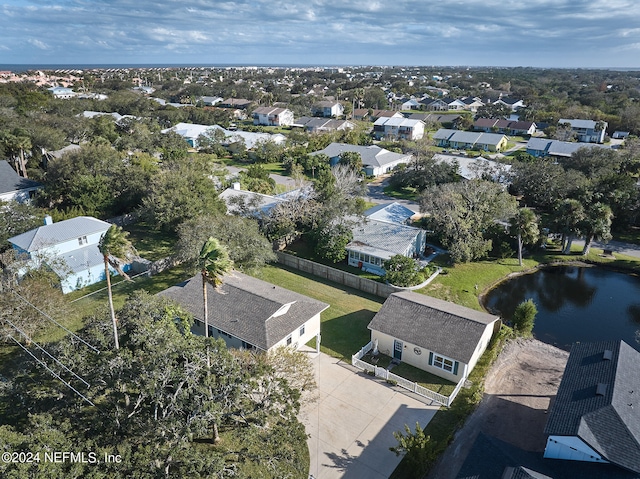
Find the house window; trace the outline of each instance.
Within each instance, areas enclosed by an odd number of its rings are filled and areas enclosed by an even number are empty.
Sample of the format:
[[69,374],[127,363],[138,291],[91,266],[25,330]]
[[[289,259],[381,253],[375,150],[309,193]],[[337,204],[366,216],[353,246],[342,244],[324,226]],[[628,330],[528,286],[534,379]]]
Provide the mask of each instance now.
[[305,325],[302,325],[299,330],[299,336],[302,337],[305,333]]
[[78,238],[78,244],[81,246],[88,244],[88,241],[86,236],[82,236]]
[[288,346],[292,344],[292,337],[290,334],[286,339],[286,345]]
[[434,353],[430,353],[430,359],[429,363],[433,366],[454,374],[457,374],[458,362],[440,355]]

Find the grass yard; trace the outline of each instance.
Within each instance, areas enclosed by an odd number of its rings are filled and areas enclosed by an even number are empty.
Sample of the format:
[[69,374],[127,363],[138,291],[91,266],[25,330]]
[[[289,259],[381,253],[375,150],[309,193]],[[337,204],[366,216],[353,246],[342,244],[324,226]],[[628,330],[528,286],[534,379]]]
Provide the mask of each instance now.
[[[374,296],[366,295],[359,291],[298,271],[278,266],[265,266],[257,277],[261,279],[329,304],[331,306],[321,314],[321,330],[322,334],[321,345],[322,352],[338,358],[346,358],[350,361],[351,356],[371,340],[367,325],[381,306],[384,299]],[[311,344],[315,348],[315,339]]]
[[[415,382],[424,387],[438,393],[448,396],[452,393],[455,388],[456,384],[445,379],[412,366],[404,362],[392,368],[391,372],[410,381]],[[386,368],[391,363],[392,358],[383,354],[379,354],[378,357],[377,367]],[[373,364],[370,352],[361,359],[366,363]]]
[[416,195],[417,197],[418,192],[415,188],[409,187],[404,187],[399,189],[395,189],[390,186],[388,186],[383,189],[385,195],[398,199],[410,200],[412,201],[416,200]]
[[160,231],[147,223],[143,222],[140,222],[123,227],[123,229],[129,232],[129,238],[135,247],[139,255],[143,258],[151,261],[155,261],[166,257],[172,255],[174,246],[177,241],[176,235],[169,233]]

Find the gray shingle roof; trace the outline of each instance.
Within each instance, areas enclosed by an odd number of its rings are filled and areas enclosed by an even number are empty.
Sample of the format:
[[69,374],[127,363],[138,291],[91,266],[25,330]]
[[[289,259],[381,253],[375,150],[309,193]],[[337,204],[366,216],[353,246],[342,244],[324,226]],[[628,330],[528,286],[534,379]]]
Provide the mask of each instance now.
[[475,351],[487,325],[500,319],[495,316],[421,294],[407,291],[391,294],[367,327],[371,330],[376,330],[404,341],[441,354],[458,361],[468,363]]
[[[546,435],[578,436],[610,462],[626,469],[640,473],[640,371],[637,366],[640,362],[640,353],[622,341],[603,341],[601,342],[577,343],[573,345],[560,386],[545,429]],[[602,394],[597,394],[598,383],[606,385]],[[604,350],[611,351],[611,359],[604,359]]]
[[0,194],[23,190],[42,186],[41,184],[35,181],[22,177],[16,173],[14,169],[10,166],[8,162],[4,160],[0,160]]
[[[263,350],[267,350],[290,334],[315,315],[327,309],[329,305],[305,296],[246,275],[238,271],[224,276],[224,282],[220,289],[222,294],[215,291],[212,286],[208,284],[208,320],[210,325],[257,347]],[[199,274],[184,282],[167,289],[157,294],[171,298],[179,303],[196,318],[202,320],[203,312],[202,281]],[[287,312],[276,317],[272,317],[278,310],[288,303],[292,303]]]
[[104,221],[92,217],[80,216],[48,225],[44,225],[8,239],[8,241],[25,251],[31,252],[56,245],[81,236],[107,231],[111,225]]
[[365,166],[381,167],[399,161],[404,161],[409,162],[411,159],[411,155],[396,153],[374,145],[368,146],[355,145],[342,143],[334,143],[330,144],[322,150],[311,153],[311,155],[324,154],[331,158],[335,158],[345,152],[355,152],[360,154],[362,161]]
[[557,124],[562,124],[569,123],[572,128],[587,129],[595,129],[597,122],[593,120],[577,119],[560,119]]

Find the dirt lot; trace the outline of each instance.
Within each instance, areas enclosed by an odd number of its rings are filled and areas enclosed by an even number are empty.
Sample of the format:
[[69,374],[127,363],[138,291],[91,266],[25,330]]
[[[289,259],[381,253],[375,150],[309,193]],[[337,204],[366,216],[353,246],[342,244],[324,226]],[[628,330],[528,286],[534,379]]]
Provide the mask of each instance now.
[[429,479],[454,479],[478,433],[481,431],[526,450],[533,451],[543,451],[545,444],[543,432],[546,422],[550,401],[554,398],[562,377],[568,356],[567,352],[533,339],[529,340],[520,339],[509,343],[498,358],[486,378],[484,397],[479,407],[469,418],[462,429],[456,434],[454,441],[428,476]]

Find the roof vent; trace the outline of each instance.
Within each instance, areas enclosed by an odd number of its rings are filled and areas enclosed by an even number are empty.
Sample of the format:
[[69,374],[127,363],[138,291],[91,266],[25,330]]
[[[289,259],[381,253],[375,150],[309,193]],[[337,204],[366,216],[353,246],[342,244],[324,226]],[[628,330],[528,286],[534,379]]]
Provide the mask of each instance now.
[[607,388],[607,384],[603,383],[598,383],[596,389],[596,396],[604,396],[606,393]]
[[613,352],[610,350],[604,350],[603,356],[603,360],[611,360]]

